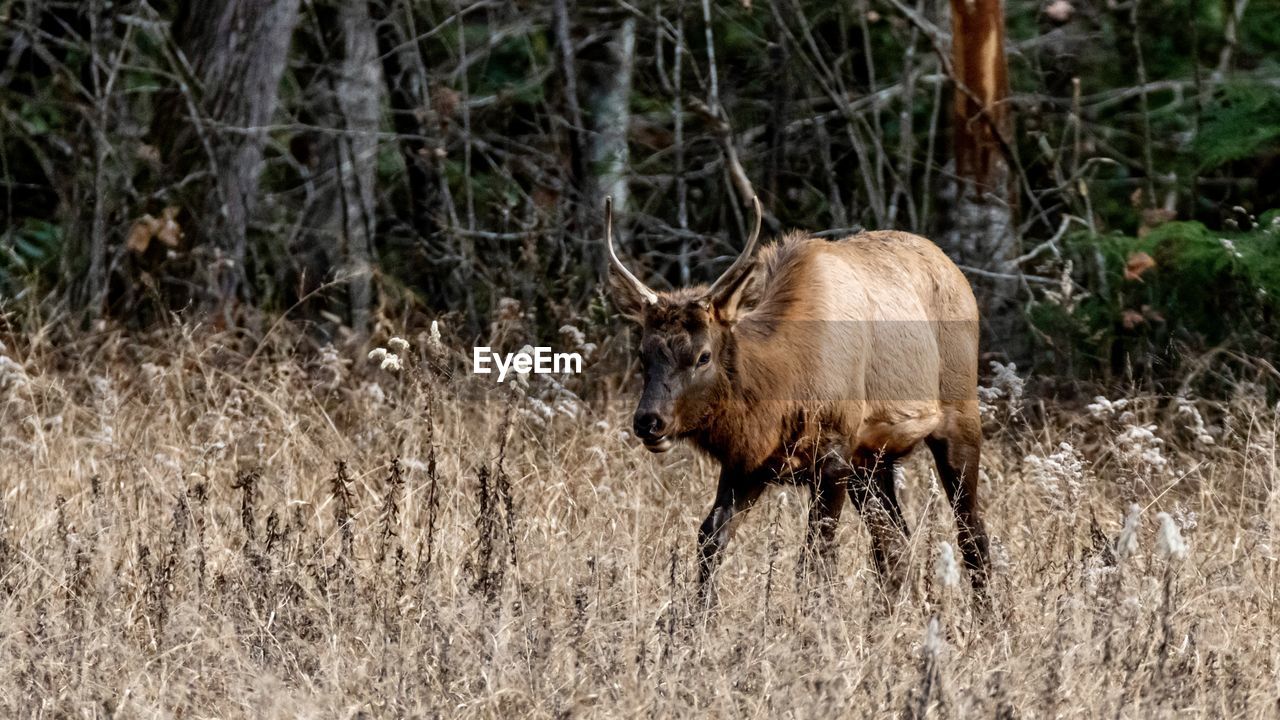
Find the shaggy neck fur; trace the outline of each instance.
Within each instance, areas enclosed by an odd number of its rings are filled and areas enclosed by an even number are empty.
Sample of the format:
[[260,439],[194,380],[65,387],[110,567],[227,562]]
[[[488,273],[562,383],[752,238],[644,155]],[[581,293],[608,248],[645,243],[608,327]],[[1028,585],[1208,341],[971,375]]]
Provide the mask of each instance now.
[[752,307],[725,334],[721,375],[713,402],[692,439],[704,451],[727,465],[745,472],[753,471],[795,439],[800,421],[795,401],[802,390],[791,382],[802,375],[795,366],[803,360],[808,342],[791,330],[804,327],[789,321],[798,311],[802,316],[808,288],[804,275],[806,265],[823,242],[795,232],[760,251],[754,286],[748,290],[744,304]]
[[783,378],[770,367],[768,348],[738,341],[737,333],[743,328],[728,329],[722,348],[722,368],[705,415],[696,422],[691,437],[696,446],[725,465],[747,473],[755,470],[768,460],[786,439],[788,422],[785,399],[790,391]]

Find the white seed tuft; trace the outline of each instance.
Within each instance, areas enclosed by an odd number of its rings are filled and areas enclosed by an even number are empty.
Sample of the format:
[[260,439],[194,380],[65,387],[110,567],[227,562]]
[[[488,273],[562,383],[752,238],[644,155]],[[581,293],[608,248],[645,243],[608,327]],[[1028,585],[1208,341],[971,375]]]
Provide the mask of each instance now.
[[938,616],[934,615],[930,619],[928,623],[923,648],[924,651],[931,661],[936,662],[945,649],[945,642],[940,622]]
[[1157,554],[1162,558],[1169,561],[1180,561],[1186,558],[1188,550],[1177,523],[1169,513],[1162,512],[1156,516],[1160,523],[1157,538]]
[[1124,525],[1116,545],[1116,553],[1121,561],[1137,553],[1139,548],[1138,541],[1138,529],[1142,508],[1135,503],[1130,506]]
[[1115,439],[1122,458],[1133,467],[1153,471],[1163,469],[1168,463],[1162,452],[1164,441],[1155,434],[1156,426],[1152,424],[1143,425],[1129,424]]
[[402,368],[400,357],[393,353],[386,353],[381,364],[381,369],[392,371],[400,371]]
[[403,353],[409,349],[409,342],[403,338],[396,336],[398,337],[392,337],[388,342],[388,346],[397,353]]
[[442,340],[438,321],[432,320],[427,349],[430,356],[435,359],[442,358],[445,354],[445,348]]
[[[516,384],[521,388],[528,389],[530,381],[530,373],[527,371],[523,372],[513,369],[515,376]],[[530,345],[526,344],[520,349],[519,353],[532,357],[535,353],[535,349]]]
[[1045,457],[1030,454],[1024,458],[1031,479],[1041,487],[1060,511],[1074,512],[1082,494],[1086,467],[1083,457],[1068,442],[1062,442],[1059,446],[1058,451]]
[[577,349],[583,346],[586,342],[586,337],[582,330],[573,325],[565,325],[559,328],[559,333],[571,348]]
[[953,549],[950,543],[944,541],[938,543],[937,548],[938,552],[934,566],[935,579],[941,586],[949,588],[958,585],[960,578],[959,570]]
[[388,353],[386,348],[378,347],[368,353],[368,360],[379,363],[383,361],[386,357]]
[[1175,401],[1176,410],[1178,415],[1187,418],[1187,429],[1192,435],[1198,444],[1207,446],[1215,444],[1215,439],[1206,426],[1205,422],[1195,403],[1183,396],[1176,396]]

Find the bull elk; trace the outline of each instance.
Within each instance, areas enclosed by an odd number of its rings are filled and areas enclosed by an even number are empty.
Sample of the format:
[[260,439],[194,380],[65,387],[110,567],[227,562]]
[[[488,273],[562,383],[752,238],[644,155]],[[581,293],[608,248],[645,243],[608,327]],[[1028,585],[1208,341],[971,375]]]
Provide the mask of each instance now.
[[633,420],[635,434],[649,451],[662,454],[682,440],[719,461],[720,473],[713,506],[699,530],[700,588],[707,597],[717,561],[727,544],[733,519],[751,507],[771,483],[796,483],[812,488],[806,554],[829,564],[837,522],[847,497],[852,500],[871,532],[875,565],[892,592],[901,584],[900,560],[908,530],[895,491],[895,465],[922,441],[931,451],[957,520],[959,543],[976,597],[984,599],[989,563],[988,544],[977,494],[981,431],[977,393],[979,313],[965,276],[936,245],[921,236],[895,231],[862,232],[833,242],[795,231],[755,254],[763,214],[756,198],[754,228],[741,254],[713,284],[660,292],[649,288],[621,263],[612,243],[612,200],[605,200],[605,222],[613,297],[620,312],[641,326],[639,352],[644,384]]

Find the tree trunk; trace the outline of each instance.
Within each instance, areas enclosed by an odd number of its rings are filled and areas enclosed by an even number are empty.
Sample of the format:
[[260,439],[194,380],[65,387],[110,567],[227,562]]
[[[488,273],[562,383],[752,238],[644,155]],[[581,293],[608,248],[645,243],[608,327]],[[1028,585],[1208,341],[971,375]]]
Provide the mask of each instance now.
[[360,334],[368,330],[373,287],[371,276],[375,208],[376,160],[381,113],[383,83],[375,28],[367,4],[343,2],[325,10],[319,24],[327,55],[311,90],[315,94],[319,124],[329,131],[319,135],[312,208],[304,220],[303,246],[293,249],[307,273],[307,287],[334,280],[346,290],[345,304],[340,300],[326,304]]
[[193,265],[206,276],[195,281],[207,307],[219,307],[224,313],[245,288],[245,266],[248,224],[255,207],[267,133],[264,128],[272,119],[278,104],[278,91],[299,13],[299,0],[210,0],[204,3],[183,3],[174,26],[174,41],[192,77],[158,107],[152,130],[156,146],[165,153],[171,179],[179,183],[182,202],[188,212],[186,235],[207,253]]
[[367,6],[375,24],[383,81],[387,89],[393,129],[399,137],[398,144],[405,167],[408,193],[408,224],[421,239],[434,238],[439,231],[441,222],[433,213],[433,207],[452,214],[452,202],[440,162],[443,140],[437,111],[430,92],[427,69],[416,30],[418,23],[413,4],[407,2],[398,13],[393,7],[397,0],[371,0]]
[[1001,0],[951,0],[952,30],[952,60],[955,84],[952,114],[954,161],[954,196],[943,243],[958,262],[979,272],[973,279],[991,338],[1008,341],[1016,326],[1016,308],[1012,303],[1019,286],[1012,277],[1018,270],[1011,264],[1019,249],[1015,226],[1016,198],[1014,179],[1007,154],[1012,124],[1007,99],[1009,88],[1007,64],[1004,49],[1004,20]]
[[571,21],[568,0],[554,0],[552,8],[552,22],[560,74],[563,85],[564,105],[568,127],[570,178],[571,182],[575,187],[582,182],[586,174],[582,116],[578,100],[576,55],[571,34]]
[[[628,132],[630,125],[630,101],[636,42],[636,19],[629,16],[619,22],[617,30],[607,43],[604,62],[596,79],[589,91],[589,108],[592,130],[589,149],[590,167],[594,190],[592,209],[602,208],[605,196],[612,196],[616,214],[626,214],[629,200],[629,185],[627,175],[629,168]],[[624,223],[619,223],[615,231],[619,243],[626,247],[629,237]]]

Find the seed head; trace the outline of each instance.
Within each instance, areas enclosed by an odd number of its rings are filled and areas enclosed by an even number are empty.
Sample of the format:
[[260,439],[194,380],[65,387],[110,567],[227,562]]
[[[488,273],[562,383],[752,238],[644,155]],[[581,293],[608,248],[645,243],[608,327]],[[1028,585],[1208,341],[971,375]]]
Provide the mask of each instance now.
[[1116,555],[1123,560],[1137,553],[1139,547],[1137,536],[1142,508],[1134,502],[1130,507],[1116,546]]
[[1180,561],[1185,559],[1188,552],[1187,547],[1177,523],[1168,513],[1162,512],[1156,516],[1160,523],[1157,538],[1157,554],[1162,558],[1168,561]]
[[378,347],[368,353],[368,360],[378,363],[382,362],[387,355],[388,354],[386,348]]
[[402,368],[400,357],[393,353],[385,353],[385,356],[382,361],[380,369],[392,371],[400,371]]
[[923,648],[924,652],[931,658],[935,659],[939,657],[945,648],[945,642],[942,629],[937,615],[936,614],[930,618],[928,623]]
[[432,320],[427,348],[430,356],[436,359],[442,358],[445,354],[445,348],[442,341],[438,321]]
[[[530,379],[530,373],[527,371],[525,372],[515,371],[517,385],[522,388],[528,388]],[[530,356],[534,354],[535,350],[532,346],[527,344],[521,348],[520,353]]]
[[409,344],[407,340],[397,336],[398,337],[392,337],[388,342],[388,347],[395,351],[397,353],[403,353],[408,350]]
[[937,543],[938,554],[935,560],[934,569],[936,581],[943,587],[955,587],[959,582],[959,571],[953,548],[947,541]]

